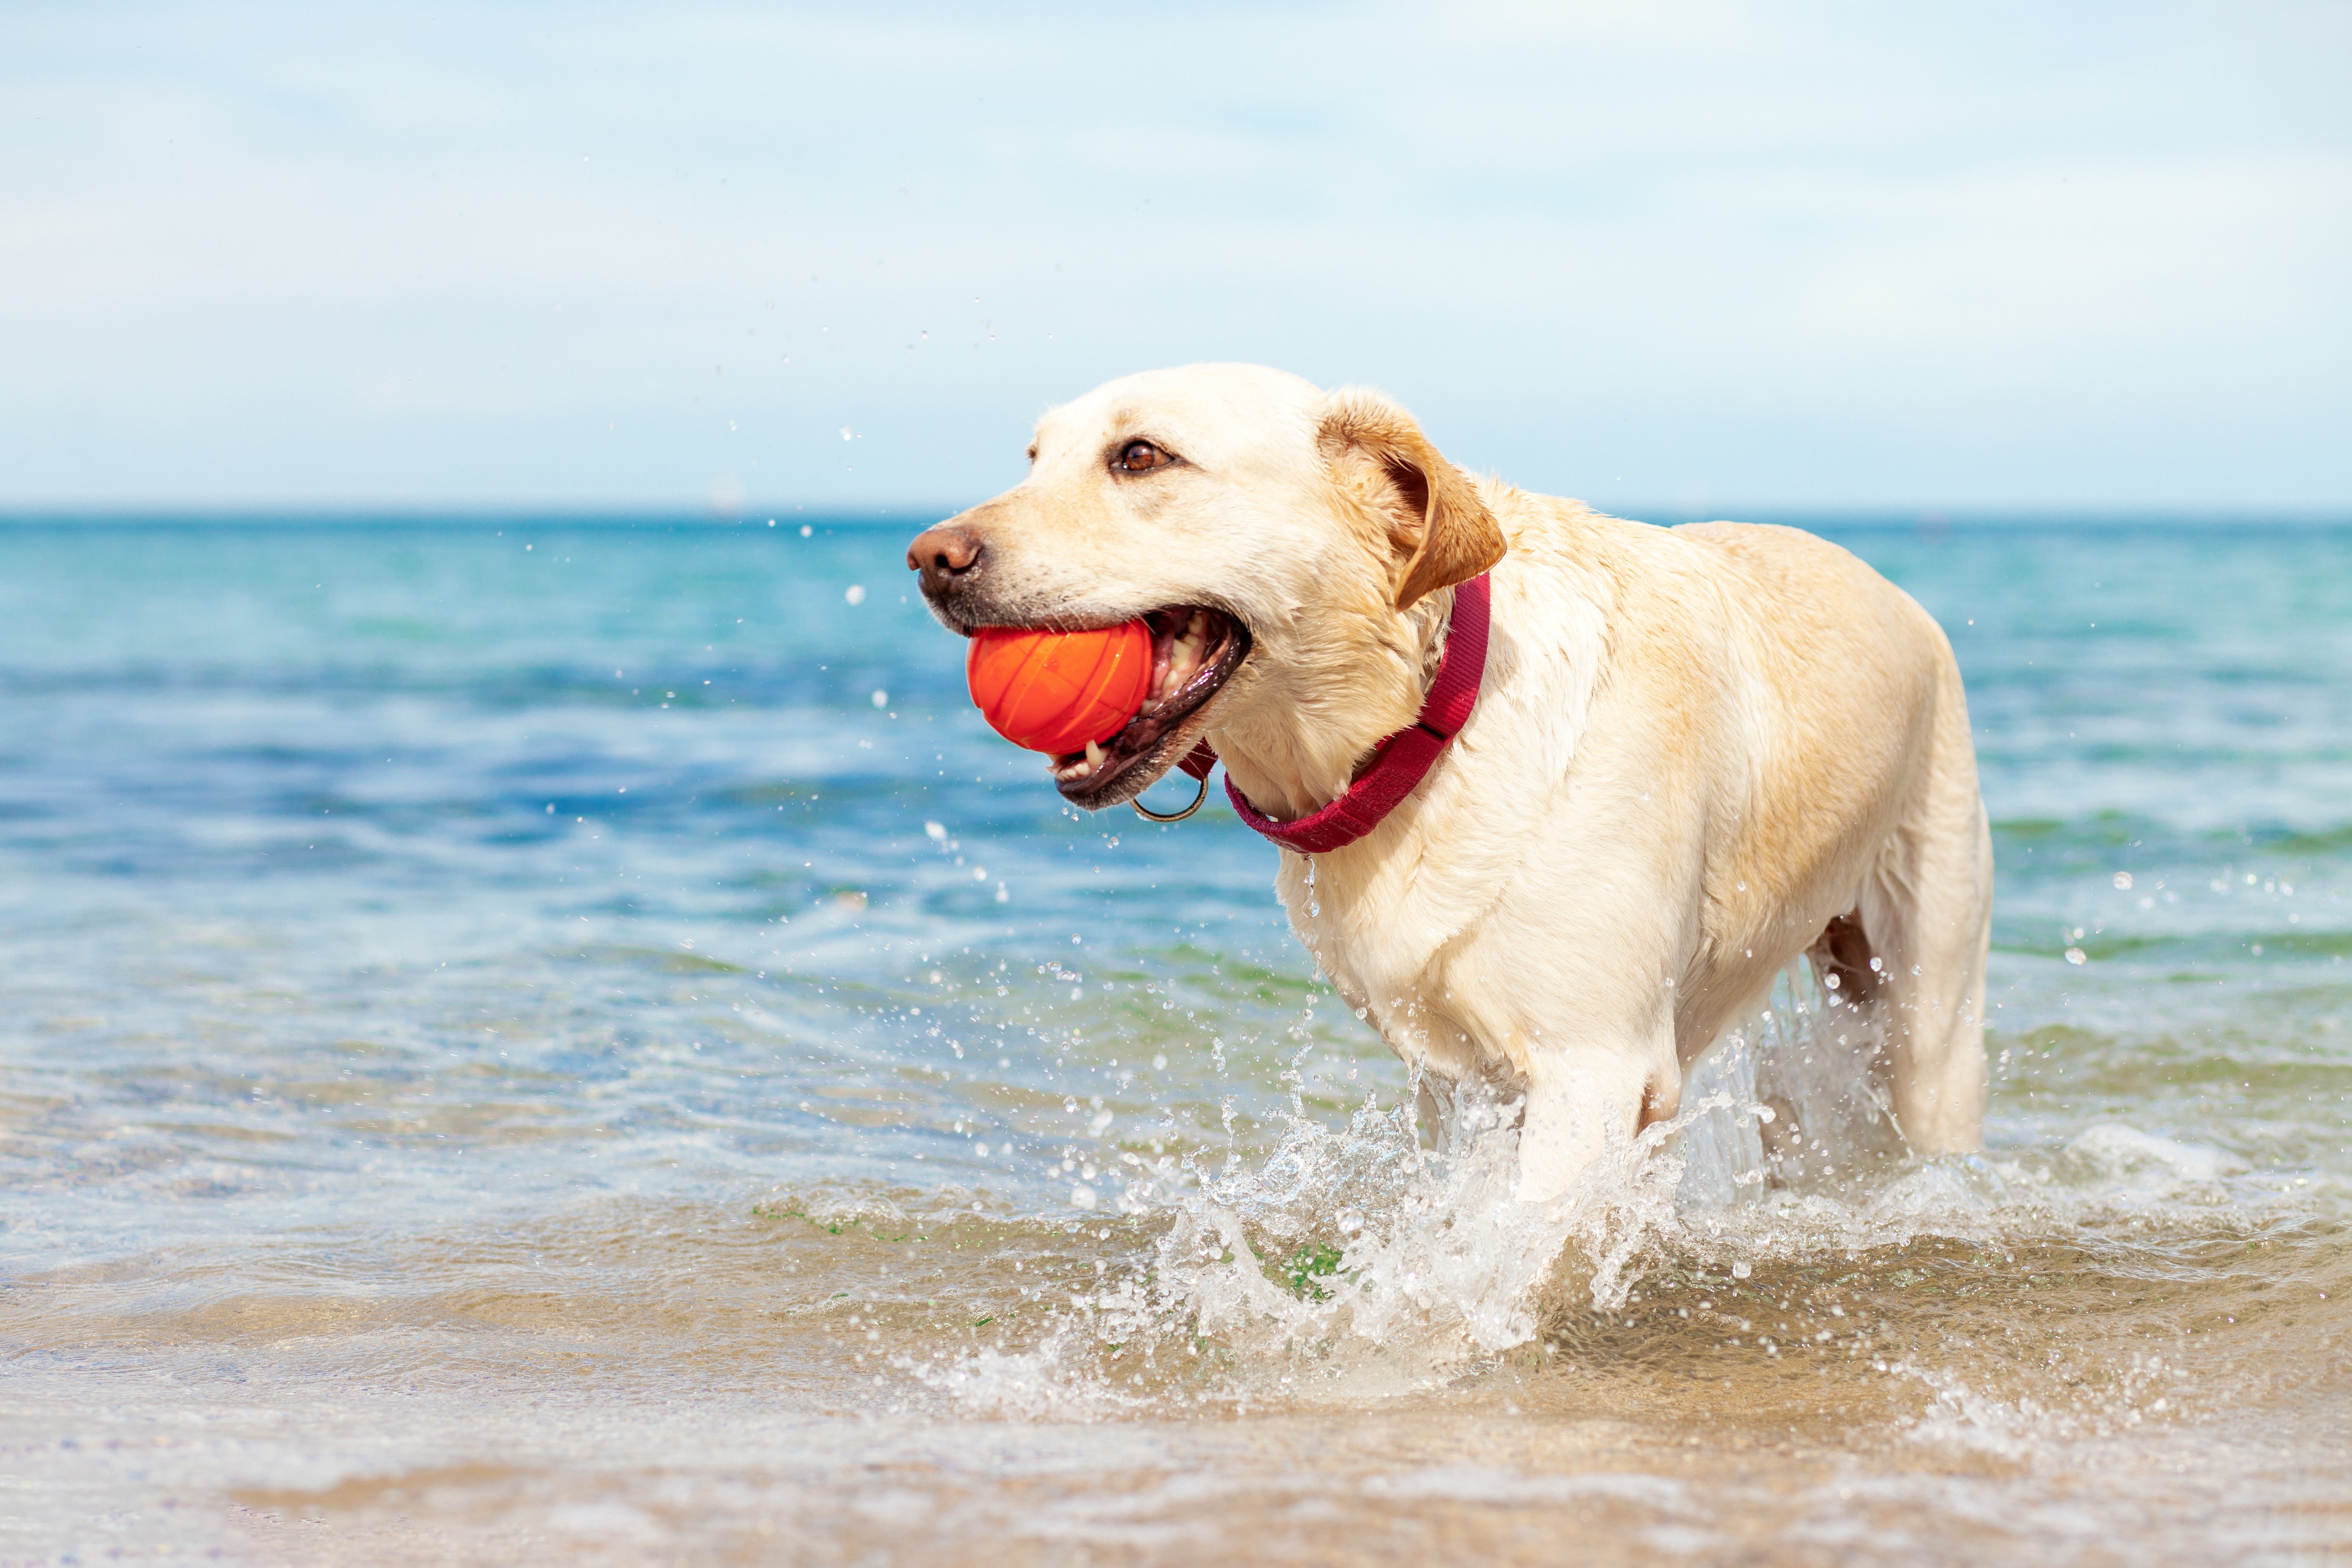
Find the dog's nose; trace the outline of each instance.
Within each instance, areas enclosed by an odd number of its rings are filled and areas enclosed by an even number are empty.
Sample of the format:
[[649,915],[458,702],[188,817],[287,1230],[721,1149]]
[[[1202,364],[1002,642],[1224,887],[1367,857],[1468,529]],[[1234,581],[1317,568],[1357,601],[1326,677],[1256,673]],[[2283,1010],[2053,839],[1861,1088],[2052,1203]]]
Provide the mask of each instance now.
[[934,597],[978,568],[984,553],[983,542],[971,530],[947,522],[931,528],[919,534],[910,544],[907,557],[909,568],[920,574],[922,592]]

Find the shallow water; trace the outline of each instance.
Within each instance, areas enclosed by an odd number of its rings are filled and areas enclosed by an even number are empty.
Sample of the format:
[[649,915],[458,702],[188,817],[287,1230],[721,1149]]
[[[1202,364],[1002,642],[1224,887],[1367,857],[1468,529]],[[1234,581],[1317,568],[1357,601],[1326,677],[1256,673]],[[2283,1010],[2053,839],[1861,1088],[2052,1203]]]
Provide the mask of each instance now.
[[[1270,897],[1274,853],[1218,806],[1173,829],[1062,810],[1037,761],[996,742],[962,700],[957,646],[906,600],[902,532],[786,520],[772,530],[538,523],[6,528],[0,540],[0,1560],[188,1553],[259,1562],[1428,1560],[2292,1561],[2352,1550],[2352,531],[2253,528],[1853,530],[1841,534],[1948,626],[1968,676],[1998,855],[1993,1104],[1982,1161],[1908,1162],[1803,1062],[1836,1018],[1800,973],[1746,1055],[1706,1063],[1701,1121],[1549,1210],[1499,1204],[1507,1139],[1442,1160],[1415,1133],[1399,1067],[1316,983]],[[1769,1102],[1811,1139],[1768,1166],[1755,1108]]]

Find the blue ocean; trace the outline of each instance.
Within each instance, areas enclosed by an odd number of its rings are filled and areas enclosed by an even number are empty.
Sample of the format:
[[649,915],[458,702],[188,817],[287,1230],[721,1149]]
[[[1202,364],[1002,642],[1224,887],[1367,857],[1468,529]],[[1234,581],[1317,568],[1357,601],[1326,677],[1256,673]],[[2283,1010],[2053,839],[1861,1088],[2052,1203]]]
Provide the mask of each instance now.
[[1516,1561],[2293,1562],[2352,1547],[2352,528],[2280,521],[1811,522],[1913,594],[1947,628],[1965,673],[1998,860],[1988,1153],[1811,1183],[1717,1171],[1738,1202],[1702,1201],[1691,1149],[1622,1177],[1546,1235],[1481,1221],[1490,1174],[1426,1146],[1401,1066],[1320,983],[1271,896],[1276,853],[1213,800],[1175,826],[1065,806],[1038,759],[995,738],[964,695],[961,644],[923,613],[902,555],[921,523],[789,514],[735,522],[547,517],[14,521],[0,544],[0,1560],[197,1555],[252,1562]]

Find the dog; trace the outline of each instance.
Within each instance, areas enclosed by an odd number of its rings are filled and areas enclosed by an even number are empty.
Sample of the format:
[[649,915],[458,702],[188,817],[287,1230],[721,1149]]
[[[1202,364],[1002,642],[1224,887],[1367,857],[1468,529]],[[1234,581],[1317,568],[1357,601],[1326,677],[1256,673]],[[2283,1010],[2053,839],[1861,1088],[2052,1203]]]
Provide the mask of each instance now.
[[[1339,994],[1407,1063],[1441,1082],[1520,1100],[1516,1197],[1552,1201],[1604,1153],[1678,1110],[1686,1069],[1804,953],[1856,1022],[1853,1072],[1874,1076],[1913,1153],[1977,1151],[1987,1087],[1982,1039],[1993,865],[1961,680],[1948,639],[1919,605],[1844,550],[1796,529],[1719,522],[1662,529],[1456,469],[1394,401],[1255,366],[1203,363],[1117,379],[1039,419],[1024,482],[915,538],[907,557],[933,616],[957,633],[1012,626],[1071,630],[1146,619],[1154,641],[1148,703],[1117,735],[1048,763],[1061,795],[1089,810],[1125,804],[1181,763],[1222,762],[1237,809],[1276,837],[1368,794],[1409,738],[1426,769],[1356,838],[1283,852],[1276,886],[1293,926]],[[1449,662],[1473,663],[1471,611],[1483,611],[1485,647],[1466,721],[1416,729]]]

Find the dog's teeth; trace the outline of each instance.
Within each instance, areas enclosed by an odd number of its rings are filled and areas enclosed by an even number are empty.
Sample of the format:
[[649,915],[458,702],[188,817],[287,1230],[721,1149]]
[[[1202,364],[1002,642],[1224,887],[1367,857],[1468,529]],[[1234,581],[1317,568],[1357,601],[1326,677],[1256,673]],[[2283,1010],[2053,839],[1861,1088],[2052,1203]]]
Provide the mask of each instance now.
[[1183,628],[1169,644],[1165,673],[1154,682],[1150,700],[1156,702],[1165,699],[1182,688],[1204,663],[1210,624],[1205,611],[1193,611]]
[[1103,763],[1106,756],[1097,742],[1090,741],[1086,744],[1085,752],[1090,772]]

